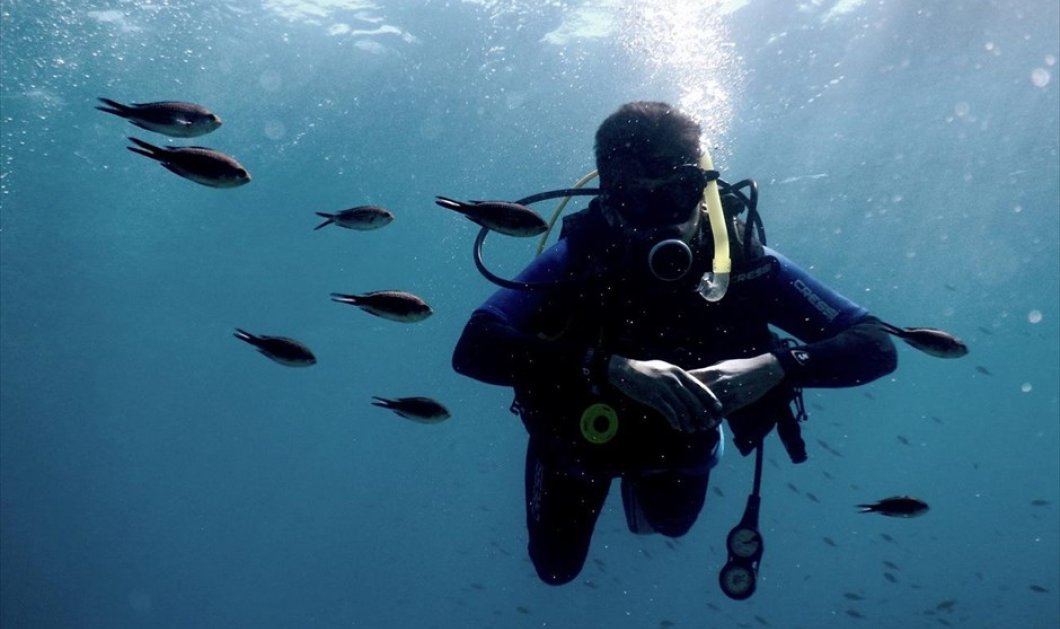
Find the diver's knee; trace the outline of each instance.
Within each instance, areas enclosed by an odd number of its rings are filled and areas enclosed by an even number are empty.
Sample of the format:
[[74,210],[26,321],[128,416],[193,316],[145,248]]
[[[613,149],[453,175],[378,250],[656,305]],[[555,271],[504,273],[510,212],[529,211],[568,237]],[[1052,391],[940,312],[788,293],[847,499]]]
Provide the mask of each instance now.
[[535,563],[535,567],[540,580],[547,585],[556,586],[564,585],[574,580],[580,572],[581,568],[580,565],[577,569],[557,570],[551,566],[539,566]]
[[557,586],[571,582],[579,575],[583,567],[586,557],[585,553],[580,553],[575,549],[551,549],[552,552],[543,552],[539,549],[530,548],[530,558],[541,581],[549,585]]

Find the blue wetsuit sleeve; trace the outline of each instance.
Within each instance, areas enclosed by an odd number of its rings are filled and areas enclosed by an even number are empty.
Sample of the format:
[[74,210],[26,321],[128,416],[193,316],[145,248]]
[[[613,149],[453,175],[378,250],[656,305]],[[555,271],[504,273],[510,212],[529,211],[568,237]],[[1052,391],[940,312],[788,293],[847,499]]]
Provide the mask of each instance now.
[[778,269],[764,288],[769,323],[794,336],[805,344],[773,352],[784,368],[786,381],[798,387],[839,387],[854,386],[874,380],[893,371],[897,365],[897,353],[891,338],[868,311],[816,280],[800,267],[779,253],[767,248],[765,253],[778,261]]
[[[548,331],[561,329],[568,315],[559,289],[543,289],[523,290],[505,288],[497,291],[481,306],[475,310],[466,325],[454,351],[452,362],[454,371],[481,381],[498,385],[511,386],[565,373],[573,377],[595,375],[596,368],[592,363],[593,352],[589,347],[548,339]],[[548,282],[565,277],[569,266],[565,241],[561,240],[539,256],[518,276],[518,280],[531,283]]]

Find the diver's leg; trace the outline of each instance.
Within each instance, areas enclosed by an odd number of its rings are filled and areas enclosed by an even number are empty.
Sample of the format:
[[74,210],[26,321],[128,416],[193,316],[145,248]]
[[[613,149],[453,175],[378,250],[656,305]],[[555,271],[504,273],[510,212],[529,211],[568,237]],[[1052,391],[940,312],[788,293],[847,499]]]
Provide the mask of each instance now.
[[679,537],[687,533],[695,522],[704,504],[706,492],[709,482],[709,471],[698,473],[661,472],[623,478],[623,496],[630,530],[636,533],[656,532],[671,537]]
[[529,555],[541,580],[552,585],[560,585],[571,581],[579,574],[586,559],[594,527],[610,486],[610,476],[593,476],[564,465],[548,455],[546,443],[531,436],[527,451],[525,484],[526,488],[527,524],[529,535]]

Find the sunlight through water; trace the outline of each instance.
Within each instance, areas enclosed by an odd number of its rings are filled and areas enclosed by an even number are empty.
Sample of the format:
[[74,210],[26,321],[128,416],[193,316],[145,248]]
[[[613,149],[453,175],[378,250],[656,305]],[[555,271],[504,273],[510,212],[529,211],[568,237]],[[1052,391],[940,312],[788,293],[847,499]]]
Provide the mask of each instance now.
[[672,83],[680,93],[675,104],[699,119],[708,143],[715,143],[725,136],[730,128],[743,75],[734,44],[728,37],[727,24],[735,3],[724,0],[676,0],[621,3],[619,18],[620,39],[632,59],[642,60],[652,82],[662,79]]

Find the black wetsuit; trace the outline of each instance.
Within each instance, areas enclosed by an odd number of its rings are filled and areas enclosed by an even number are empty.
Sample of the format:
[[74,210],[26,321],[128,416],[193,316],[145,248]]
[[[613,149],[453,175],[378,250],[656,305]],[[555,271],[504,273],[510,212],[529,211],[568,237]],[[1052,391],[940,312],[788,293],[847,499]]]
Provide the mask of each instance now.
[[[660,359],[690,370],[728,359],[749,357],[772,351],[785,369],[785,382],[766,397],[727,419],[737,447],[746,455],[787,412],[794,387],[844,387],[868,382],[894,370],[897,361],[893,344],[868,312],[820,283],[778,253],[768,249],[734,269],[733,281],[724,300],[709,304],[693,290],[710,255],[700,255],[691,282],[662,283],[608,272],[623,265],[619,248],[611,247],[589,210],[589,228],[576,229],[533,261],[518,278],[528,283],[587,277],[594,280],[561,285],[549,290],[499,290],[472,314],[452,357],[455,371],[481,381],[515,388],[518,410],[530,435],[526,463],[526,487],[529,554],[543,582],[560,585],[576,577],[585,561],[594,525],[614,477],[621,477],[628,524],[632,531],[679,536],[689,531],[703,505],[711,468],[720,454],[721,431],[691,434],[676,431],[651,409],[638,405],[605,384],[600,361],[612,353],[638,360]],[[579,419],[587,405],[603,401],[618,410],[619,428],[614,438],[603,444],[591,443],[582,436]],[[808,344],[781,349],[771,325]]]

